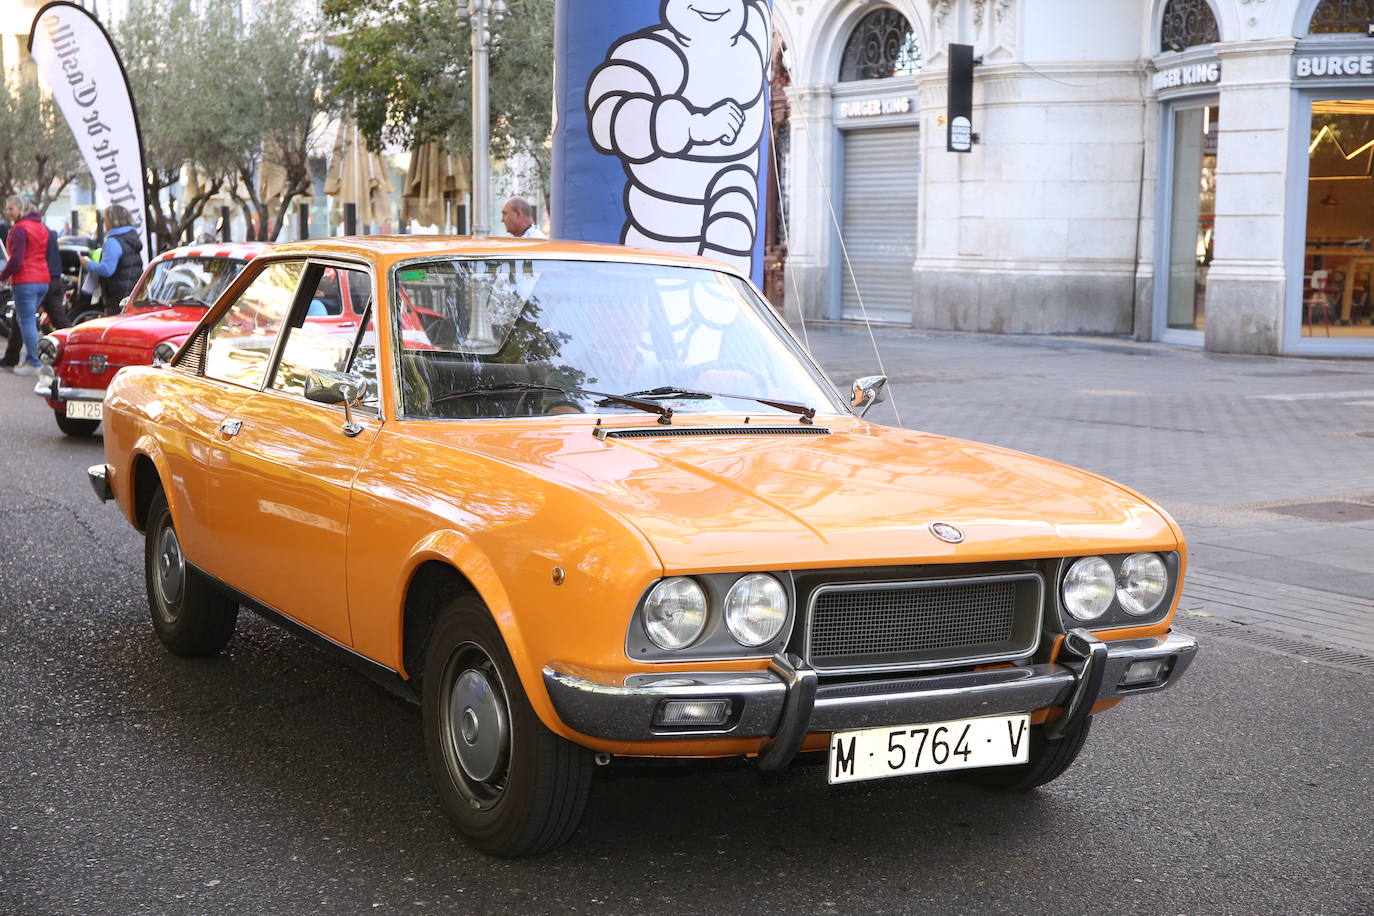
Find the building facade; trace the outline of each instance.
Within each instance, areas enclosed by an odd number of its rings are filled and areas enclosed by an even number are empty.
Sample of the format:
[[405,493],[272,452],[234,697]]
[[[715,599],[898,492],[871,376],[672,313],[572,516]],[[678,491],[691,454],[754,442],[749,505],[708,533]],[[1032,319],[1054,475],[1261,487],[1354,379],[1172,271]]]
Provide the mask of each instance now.
[[[785,189],[788,212],[785,299],[790,312],[814,318],[867,318],[924,328],[1009,333],[1127,334],[1229,353],[1374,355],[1374,0],[1064,0],[1042,5],[1018,0],[775,0],[776,23],[787,69],[788,134]],[[967,153],[947,150],[948,44],[975,48],[973,146]]]

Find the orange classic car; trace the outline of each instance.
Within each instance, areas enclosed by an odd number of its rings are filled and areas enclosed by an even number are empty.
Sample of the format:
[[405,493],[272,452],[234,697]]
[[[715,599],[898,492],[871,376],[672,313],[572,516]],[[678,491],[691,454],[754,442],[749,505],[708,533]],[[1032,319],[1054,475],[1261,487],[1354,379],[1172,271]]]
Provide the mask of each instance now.
[[[1196,641],[1169,629],[1186,564],[1183,534],[1165,512],[1142,496],[1090,473],[1002,448],[870,423],[862,415],[881,395],[882,377],[861,379],[842,397],[747,280],[723,264],[626,248],[529,240],[390,237],[281,244],[254,258],[166,365],[121,369],[104,399],[106,463],[90,469],[92,485],[146,535],[145,570],[153,630],[176,655],[214,655],[231,640],[239,608],[249,608],[328,649],[420,703],[428,763],[442,808],[472,846],[497,856],[545,852],[570,838],[584,813],[595,767],[626,758],[748,757],[772,771],[802,757],[824,763],[830,783],[956,770],[993,789],[1024,790],[1056,778],[1077,756],[1095,716],[1124,698],[1166,688],[1189,667]],[[318,288],[334,272],[368,295],[358,327],[344,331],[306,321]]]

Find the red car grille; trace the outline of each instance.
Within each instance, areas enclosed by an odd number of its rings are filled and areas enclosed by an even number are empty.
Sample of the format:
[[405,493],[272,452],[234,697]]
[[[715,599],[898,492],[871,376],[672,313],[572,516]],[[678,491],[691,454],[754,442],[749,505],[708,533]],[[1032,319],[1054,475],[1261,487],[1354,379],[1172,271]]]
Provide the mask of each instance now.
[[[152,351],[140,348],[80,345],[64,348],[55,370],[61,387],[92,389],[106,389],[118,368],[130,365],[149,365],[152,361]],[[104,365],[103,371],[96,371],[103,359]]]

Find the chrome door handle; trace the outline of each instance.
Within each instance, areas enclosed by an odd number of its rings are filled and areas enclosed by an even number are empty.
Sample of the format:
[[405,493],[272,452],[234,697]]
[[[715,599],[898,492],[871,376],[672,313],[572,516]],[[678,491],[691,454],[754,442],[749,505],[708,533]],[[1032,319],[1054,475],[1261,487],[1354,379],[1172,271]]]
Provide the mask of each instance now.
[[242,421],[238,419],[226,419],[219,425],[218,430],[220,434],[227,438],[231,438],[239,433],[242,425]]

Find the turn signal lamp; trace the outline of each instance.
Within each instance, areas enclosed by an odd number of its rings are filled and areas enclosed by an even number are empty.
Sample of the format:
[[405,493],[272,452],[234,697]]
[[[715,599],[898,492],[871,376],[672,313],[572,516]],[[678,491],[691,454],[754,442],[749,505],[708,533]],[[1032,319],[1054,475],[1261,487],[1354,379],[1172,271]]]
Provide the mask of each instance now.
[[1152,659],[1135,661],[1126,667],[1118,686],[1124,688],[1155,686],[1163,682],[1168,673],[1169,659]]
[[728,721],[731,710],[731,699],[709,699],[683,700],[671,699],[661,702],[654,716],[654,725],[659,726],[722,726]]

